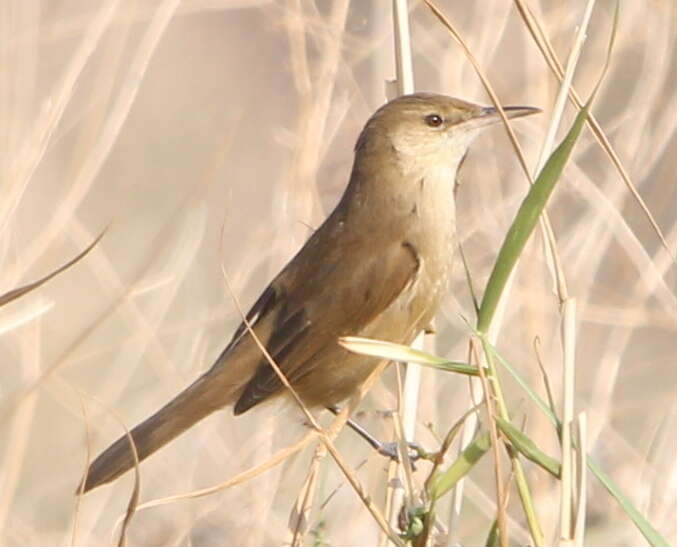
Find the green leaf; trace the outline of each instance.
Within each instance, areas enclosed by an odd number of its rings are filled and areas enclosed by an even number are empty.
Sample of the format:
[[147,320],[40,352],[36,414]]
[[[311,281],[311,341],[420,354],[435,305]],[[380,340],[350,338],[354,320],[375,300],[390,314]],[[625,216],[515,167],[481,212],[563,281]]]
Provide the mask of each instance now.
[[520,374],[508,361],[504,359],[495,346],[492,345],[486,337],[482,337],[483,342],[490,352],[492,356],[496,357],[501,364],[510,374],[513,378],[545,415],[549,417],[551,422],[559,429],[559,423],[557,418],[549,406],[531,387],[529,384]]
[[611,494],[634,523],[652,547],[671,547],[668,543],[662,536],[637,509],[632,503],[620,490],[610,477],[603,472],[601,468],[593,459],[588,456],[587,461],[588,467],[607,490]]
[[499,539],[499,533],[498,524],[497,520],[494,520],[485,544],[485,547],[499,547],[500,544]]
[[560,176],[586,121],[588,112],[587,103],[579,112],[572,126],[564,139],[550,156],[523,201],[501,247],[483,297],[479,312],[477,330],[482,333],[486,333],[492,320],[501,295],[509,277],[539,218]]
[[478,367],[465,363],[455,362],[403,345],[384,341],[352,336],[340,337],[338,343],[350,351],[364,355],[374,356],[393,361],[418,364],[452,372],[468,375],[478,375]]
[[429,494],[432,499],[438,499],[454,487],[459,480],[465,476],[490,448],[491,444],[488,432],[484,432],[473,440],[447,470],[438,474],[429,487]]
[[506,436],[517,450],[528,459],[535,463],[550,473],[557,478],[560,478],[561,467],[560,462],[541,451],[535,443],[526,435],[511,423],[499,417],[496,417],[496,422],[499,428]]
[[[497,260],[484,293],[478,316],[477,330],[481,335],[487,332],[492,320],[501,295],[508,279],[533,229],[551,194],[586,120],[590,105],[599,89],[609,66],[618,25],[619,9],[619,2],[616,2],[612,31],[604,67],[594,89],[585,105],[579,112],[571,128],[562,142],[549,158],[523,202],[512,224],[500,250]],[[668,547],[668,543],[626,497],[591,457],[586,457],[588,467],[616,500],[651,545],[658,547]],[[545,402],[534,392],[525,383],[505,361],[500,359],[522,386],[537,403],[539,407],[553,422],[559,431],[562,425]],[[483,342],[489,344],[485,336]]]
[[[586,458],[588,468],[617,502],[637,527],[652,547],[669,547],[669,544],[623,493],[611,478],[604,472],[596,461],[588,454]],[[518,383],[535,402],[544,414],[549,418],[559,431],[561,424],[559,420],[550,410],[545,401],[529,388],[527,384],[514,367],[509,364],[501,355],[495,347],[489,345],[492,353],[496,356],[503,366],[515,379]]]

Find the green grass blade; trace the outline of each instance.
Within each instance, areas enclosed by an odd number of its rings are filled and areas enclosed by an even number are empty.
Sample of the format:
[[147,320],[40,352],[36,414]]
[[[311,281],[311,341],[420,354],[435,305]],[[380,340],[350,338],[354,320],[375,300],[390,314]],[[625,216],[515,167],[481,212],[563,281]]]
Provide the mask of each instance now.
[[[669,547],[669,544],[623,493],[613,480],[604,472],[592,456],[588,454],[586,460],[589,469],[606,489],[633,522],[652,547]],[[503,366],[551,421],[559,431],[560,421],[551,411],[545,401],[529,387],[513,366],[508,363],[493,346],[487,342],[487,345]]]
[[621,491],[613,481],[601,468],[593,459],[588,456],[587,460],[589,468],[611,495],[619,504],[652,547],[670,547],[669,543],[662,536],[637,509],[633,504]]
[[499,417],[496,417],[496,422],[499,428],[506,436],[510,441],[514,448],[531,461],[535,463],[557,478],[559,478],[561,466],[558,461],[541,451],[535,443],[526,435],[511,423]]
[[498,523],[497,520],[494,520],[486,541],[485,543],[485,547],[499,547],[500,544],[499,539]]
[[456,485],[459,480],[465,476],[490,448],[491,444],[489,433],[485,432],[476,437],[463,451],[459,457],[453,462],[447,470],[439,474],[431,483],[429,490],[430,499],[438,499],[448,492]]
[[339,337],[339,344],[352,352],[381,358],[396,362],[413,363],[446,371],[475,376],[479,374],[477,367],[466,363],[451,361],[405,345],[372,339],[352,336]]
[[564,139],[550,156],[522,203],[501,247],[493,270],[484,293],[479,312],[477,330],[481,333],[486,333],[492,320],[501,295],[509,277],[541,214],[559,178],[585,123],[588,111],[586,105],[579,112],[572,126]]
[[549,406],[530,386],[528,383],[512,365],[498,352],[497,348],[490,343],[484,336],[483,341],[493,356],[496,357],[501,364],[509,373],[517,383],[546,416],[548,416],[553,424],[557,426],[559,431],[559,423],[558,419]]

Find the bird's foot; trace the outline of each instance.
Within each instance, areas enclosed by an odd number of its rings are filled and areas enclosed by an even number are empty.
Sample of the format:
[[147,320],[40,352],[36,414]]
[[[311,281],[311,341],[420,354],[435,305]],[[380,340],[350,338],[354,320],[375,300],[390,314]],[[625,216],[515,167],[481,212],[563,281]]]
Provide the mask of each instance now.
[[[391,442],[385,443],[378,440],[360,425],[352,419],[348,419],[347,425],[357,433],[380,454],[396,462],[400,463],[400,456],[397,442]],[[422,459],[433,460],[435,455],[427,452],[418,443],[412,442],[407,442],[408,458],[412,465],[417,461]],[[338,406],[326,407],[331,412],[336,415],[339,411]]]
[[[390,442],[386,443],[381,443],[376,449],[378,453],[396,462],[400,463],[401,461],[399,449],[399,443],[395,442]],[[424,459],[429,459],[430,455],[417,442],[407,442],[408,457],[409,461],[413,464],[418,461]]]

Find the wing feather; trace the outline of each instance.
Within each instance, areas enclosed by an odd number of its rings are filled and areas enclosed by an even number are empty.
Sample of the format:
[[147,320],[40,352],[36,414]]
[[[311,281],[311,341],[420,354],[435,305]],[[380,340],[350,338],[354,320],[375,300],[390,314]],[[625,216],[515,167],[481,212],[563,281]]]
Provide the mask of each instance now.
[[[338,336],[358,333],[401,295],[413,283],[420,265],[415,248],[407,242],[393,243],[365,258],[362,263],[351,265],[343,261],[324,261],[321,267],[298,265],[296,271],[283,272],[270,287],[278,291],[286,285],[285,298],[277,298],[277,305],[267,308],[275,317],[267,349],[281,370],[292,383],[311,370],[318,352],[335,351]],[[263,401],[281,389],[284,385],[266,359],[262,357],[252,378],[245,387],[234,408],[235,414],[240,414]],[[308,274],[308,283],[301,282],[304,273]]]

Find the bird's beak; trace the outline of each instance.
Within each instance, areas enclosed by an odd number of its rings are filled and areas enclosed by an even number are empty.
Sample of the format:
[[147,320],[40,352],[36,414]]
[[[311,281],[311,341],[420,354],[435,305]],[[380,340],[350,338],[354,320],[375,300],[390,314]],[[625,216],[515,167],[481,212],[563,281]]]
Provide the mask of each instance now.
[[[533,114],[543,112],[540,108],[525,106],[506,106],[502,108],[507,118],[514,118],[526,116]],[[478,118],[495,118],[500,119],[500,115],[498,109],[493,106],[491,106],[481,108]]]
[[[501,122],[501,117],[497,108],[492,106],[484,107],[478,106],[472,112],[470,117],[463,122],[464,129],[473,130],[496,124]],[[507,118],[514,118],[521,117],[541,112],[539,108],[524,106],[506,106],[502,108]]]

